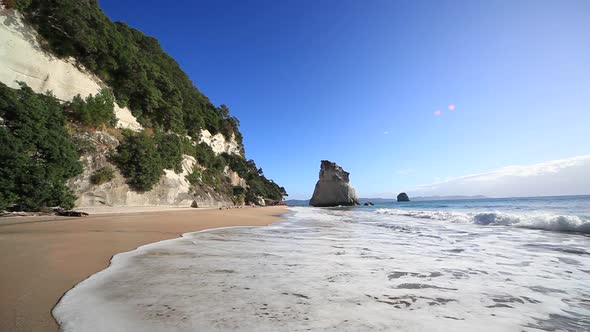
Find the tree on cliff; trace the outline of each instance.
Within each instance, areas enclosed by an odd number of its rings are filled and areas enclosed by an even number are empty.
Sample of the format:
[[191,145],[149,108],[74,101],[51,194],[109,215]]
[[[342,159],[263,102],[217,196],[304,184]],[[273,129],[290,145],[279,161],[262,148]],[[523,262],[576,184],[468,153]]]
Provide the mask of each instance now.
[[158,151],[160,155],[162,161],[162,165],[164,169],[169,169],[173,170],[177,173],[182,172],[183,149],[183,145],[182,138],[175,134],[169,134],[157,132],[155,137],[158,147]]
[[241,177],[247,181],[248,185],[248,189],[246,192],[246,202],[257,202],[259,197],[269,198],[275,200],[281,200],[283,197],[288,196],[285,188],[277,185],[274,181],[267,179],[264,175],[262,168],[258,168],[253,160],[246,160],[240,156],[224,153],[220,156],[225,160],[225,163]]
[[93,127],[108,126],[115,126],[117,122],[113,107],[114,99],[112,95],[108,89],[103,89],[94,96],[90,95],[84,99],[79,95],[75,96],[72,101],[68,103],[67,109],[74,120],[84,125]]
[[117,153],[113,158],[118,167],[127,180],[127,182],[132,189],[139,191],[150,191],[159,180],[164,168],[162,160],[156,145],[155,138],[148,136],[145,132],[137,133],[137,134],[127,130],[124,134],[124,140],[117,148]]
[[63,107],[58,100],[50,95],[35,94],[26,84],[21,84],[21,90],[11,89],[0,83],[0,210],[11,208],[17,210],[31,210],[36,211],[46,207],[59,206],[66,208],[73,208],[75,197],[65,184],[68,179],[81,173],[82,167],[78,160],[78,155],[67,130]]

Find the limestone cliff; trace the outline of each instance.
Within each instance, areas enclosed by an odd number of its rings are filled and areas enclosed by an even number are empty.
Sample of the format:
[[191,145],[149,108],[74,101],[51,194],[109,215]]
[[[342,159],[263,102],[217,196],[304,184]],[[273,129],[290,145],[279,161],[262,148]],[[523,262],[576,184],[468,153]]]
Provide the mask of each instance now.
[[321,167],[319,175],[319,179],[317,183],[312,197],[309,204],[316,207],[347,206],[359,205],[359,201],[355,191],[349,182],[349,173],[343,170],[343,168],[334,163],[327,160],[321,160]]
[[[191,173],[194,167],[198,167],[193,157],[185,156],[182,165],[182,172],[177,174],[171,170],[166,170],[156,187],[148,192],[136,192],[131,190],[118,170],[108,160],[107,156],[120,142],[110,133],[97,131],[76,134],[95,145],[96,150],[82,154],[81,159],[84,169],[83,173],[69,181],[68,185],[78,197],[77,206],[84,207],[132,205],[134,206],[157,205],[211,207],[232,205],[232,199],[226,194],[220,194],[208,189],[191,187],[185,176]],[[0,81],[10,87],[18,88],[17,80],[24,82],[35,91],[41,93],[49,91],[56,97],[67,102],[77,95],[86,96],[97,93],[107,85],[73,59],[60,59],[42,49],[37,32],[24,22],[22,15],[16,11],[0,7]],[[209,145],[215,154],[227,153],[239,155],[243,153],[241,146],[234,138],[228,140],[221,134],[212,135],[208,130],[202,130],[199,140]],[[115,103],[115,114],[118,120],[117,127],[138,131],[143,129],[129,109],[120,107]],[[106,166],[112,167],[115,171],[115,179],[100,185],[91,184],[90,178],[95,171]],[[245,185],[245,181],[231,170],[226,170],[226,175],[237,185]]]

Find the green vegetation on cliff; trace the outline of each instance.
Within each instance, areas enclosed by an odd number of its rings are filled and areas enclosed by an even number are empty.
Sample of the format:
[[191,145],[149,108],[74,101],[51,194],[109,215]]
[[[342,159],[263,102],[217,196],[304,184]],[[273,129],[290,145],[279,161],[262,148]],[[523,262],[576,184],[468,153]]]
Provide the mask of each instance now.
[[81,173],[82,167],[78,160],[79,156],[67,130],[64,106],[56,99],[50,95],[37,94],[23,83],[18,91],[0,83],[0,210],[11,207],[18,210],[31,210],[36,211],[47,207],[60,206],[67,208],[73,207],[75,197],[65,184],[68,179]]
[[164,168],[162,159],[156,145],[155,139],[142,132],[137,134],[130,131],[124,132],[124,140],[117,148],[117,153],[113,158],[118,167],[127,180],[130,187],[138,191],[147,191],[151,190],[161,177]]
[[58,56],[72,56],[98,76],[112,88],[118,103],[122,106],[128,106],[144,127],[159,127],[166,131],[198,137],[201,129],[208,129],[212,134],[221,133],[229,139],[233,134],[241,145],[242,138],[238,129],[239,123],[235,117],[231,116],[226,106],[215,107],[192,83],[186,74],[182,71],[177,62],[162,50],[157,40],[120,22],[114,23],[100,9],[96,0],[32,0],[28,1],[16,1],[16,5],[37,30],[47,43],[47,47]]
[[258,197],[263,197],[276,200],[280,200],[287,195],[285,188],[279,186],[271,180],[267,179],[264,175],[262,169],[257,167],[254,160],[246,160],[238,156],[225,153],[221,155],[221,156],[230,168],[239,174],[239,176],[247,181],[249,187],[245,194],[246,201],[251,202],[256,202]]
[[95,172],[91,177],[90,179],[91,183],[95,184],[96,185],[100,185],[110,181],[114,178],[114,170],[110,167],[103,167]]
[[182,170],[182,164],[184,143],[182,142],[186,139],[174,134],[157,133],[155,138],[158,145],[158,151],[162,160],[162,165],[164,169],[169,169],[173,170],[177,173],[180,173]]
[[75,96],[72,101],[68,103],[67,110],[71,117],[77,122],[83,125],[92,127],[109,126],[115,126],[117,121],[114,111],[113,103],[114,101],[113,97],[108,89],[103,89],[101,92],[95,95],[89,95],[84,99],[79,95]]

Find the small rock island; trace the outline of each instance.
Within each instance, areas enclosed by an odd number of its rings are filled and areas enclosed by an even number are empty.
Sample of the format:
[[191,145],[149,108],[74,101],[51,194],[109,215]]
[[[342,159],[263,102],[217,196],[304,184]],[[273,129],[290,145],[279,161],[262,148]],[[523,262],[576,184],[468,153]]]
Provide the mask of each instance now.
[[410,200],[408,195],[404,192],[400,193],[397,197],[397,201],[400,202],[409,202]]
[[349,173],[335,163],[327,160],[322,160],[318,183],[317,181],[314,192],[309,204],[315,207],[351,206],[360,205],[359,200],[354,189],[349,182]]

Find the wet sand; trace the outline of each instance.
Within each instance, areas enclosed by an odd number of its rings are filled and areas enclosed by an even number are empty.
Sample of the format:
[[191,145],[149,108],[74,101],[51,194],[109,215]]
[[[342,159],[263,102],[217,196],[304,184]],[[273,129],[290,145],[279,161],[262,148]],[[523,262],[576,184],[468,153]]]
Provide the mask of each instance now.
[[0,219],[0,331],[57,331],[58,327],[51,314],[51,310],[65,292],[89,276],[107,267],[112,256],[118,253],[132,250],[142,245],[154,242],[177,237],[184,233],[218,227],[239,226],[256,226],[267,225],[280,219],[280,215],[288,211],[283,206],[263,208],[233,209],[227,210],[208,210],[186,209],[175,211],[91,215],[83,218],[53,217],[21,217]]

